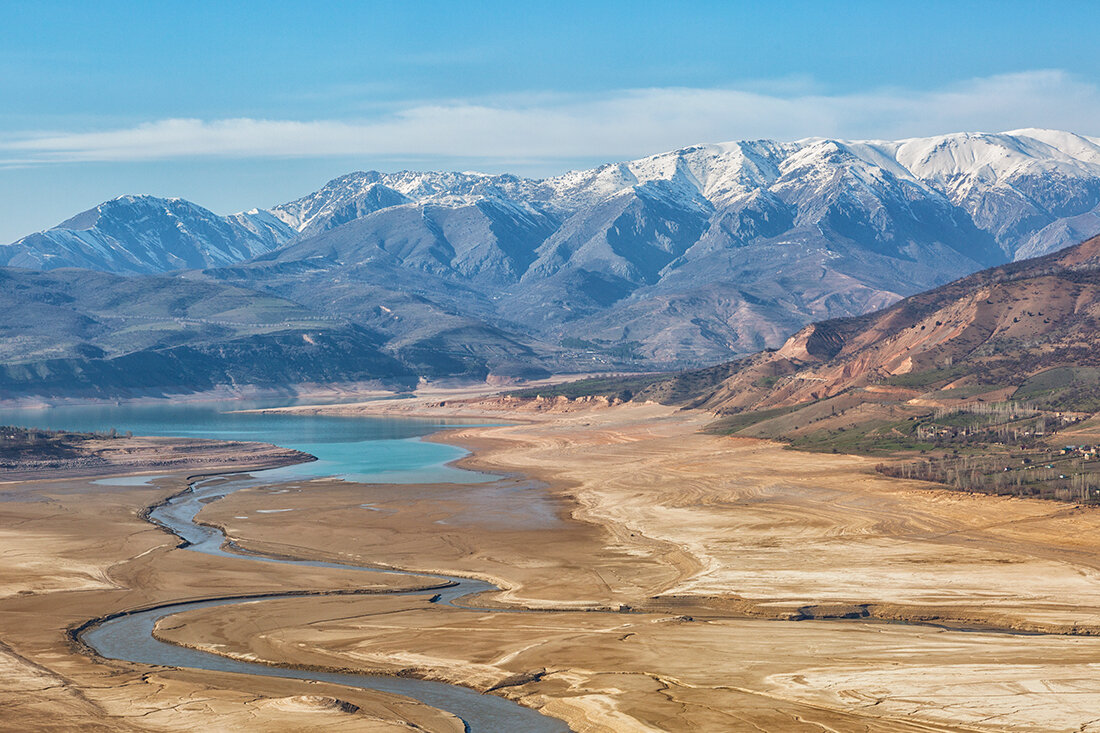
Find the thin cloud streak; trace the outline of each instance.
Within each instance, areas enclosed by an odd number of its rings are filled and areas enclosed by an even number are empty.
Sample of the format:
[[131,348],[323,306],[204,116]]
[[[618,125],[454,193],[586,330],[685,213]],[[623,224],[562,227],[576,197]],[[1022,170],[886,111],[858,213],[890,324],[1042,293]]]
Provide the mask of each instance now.
[[855,139],[893,139],[958,131],[997,131],[1025,127],[1052,127],[1094,135],[1100,118],[1100,88],[1056,69],[978,78],[937,91],[886,89],[846,95],[807,94],[784,96],[764,93],[756,86],[745,89],[652,88],[616,91],[598,98],[548,94],[477,103],[458,101],[416,104],[383,117],[358,120],[165,119],[108,131],[45,133],[0,140],[0,166],[101,161],[143,161],[201,157],[244,158],[353,156],[412,156],[501,160],[510,159],[629,158],[701,142],[763,138],[790,140],[813,136]]

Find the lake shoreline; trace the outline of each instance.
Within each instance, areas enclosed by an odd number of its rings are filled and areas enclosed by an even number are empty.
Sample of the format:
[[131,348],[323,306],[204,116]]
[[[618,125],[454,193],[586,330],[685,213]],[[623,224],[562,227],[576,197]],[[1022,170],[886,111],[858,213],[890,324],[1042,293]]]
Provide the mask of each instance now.
[[0,475],[0,486],[35,481],[52,481],[68,478],[84,479],[117,476],[203,471],[214,473],[272,469],[317,460],[310,454],[265,443],[220,440],[134,436],[89,441],[90,455],[72,459],[24,459],[4,468]]
[[[501,614],[395,598],[324,594],[359,584],[336,569],[309,574],[238,567],[232,559],[185,557],[157,529],[136,530],[134,511],[112,509],[165,498],[165,486],[51,489],[46,481],[26,485],[43,503],[0,504],[12,524],[40,514],[63,536],[91,536],[75,517],[113,516],[116,529],[92,532],[115,545],[80,557],[114,557],[109,571],[85,569],[73,559],[48,561],[66,573],[59,588],[82,582],[104,610],[140,607],[134,587],[150,602],[218,593],[212,582],[258,592],[311,587],[322,594],[187,611],[161,636],[218,654],[249,655],[280,665],[362,669],[389,675],[412,669],[421,677],[488,690],[591,730],[695,729],[797,729],[799,719],[879,731],[1002,730],[973,720],[979,715],[1035,730],[1080,726],[1100,695],[1082,690],[1066,696],[1100,653],[1100,640],[1086,636],[1009,634],[995,630],[1085,632],[1096,624],[1096,514],[1036,501],[962,495],[877,476],[865,458],[794,453],[771,443],[702,434],[708,415],[649,405],[474,414],[450,399],[418,407],[439,420],[494,416],[495,426],[451,425],[424,438],[474,450],[454,464],[503,477],[490,484],[364,484],[320,478],[291,479],[275,487],[260,481],[204,506],[197,521],[223,529],[235,547],[290,557],[488,579],[502,589],[477,599],[476,605],[524,612]],[[41,639],[41,618],[14,609],[41,609],[49,594],[5,598],[0,585],[0,605],[29,637]],[[93,666],[73,658],[65,669],[83,680]],[[215,676],[205,684],[238,690],[243,683]],[[951,697],[930,684],[947,674],[953,680]],[[392,417],[407,416],[415,406],[386,403]],[[63,628],[89,616],[87,601]],[[293,716],[270,713],[275,730]],[[881,701],[871,710],[859,705],[871,693]],[[178,686],[153,698],[167,706]],[[530,522],[535,501],[543,502],[540,520]],[[186,670],[157,676],[192,680]],[[253,709],[239,697],[234,710]],[[928,713],[913,716],[914,700]]]
[[[196,612],[190,621],[237,652],[339,667],[369,651],[369,669],[399,668],[413,654],[437,678],[460,684],[484,684],[545,669],[545,674],[509,688],[509,695],[592,729],[677,728],[671,708],[689,709],[717,728],[740,730],[744,722],[816,717],[840,729],[863,723],[885,730],[971,729],[973,718],[924,682],[949,668],[970,708],[1044,729],[1081,724],[1079,704],[1055,713],[1054,698],[1030,692],[1015,713],[1001,706],[1002,690],[1040,675],[1067,686],[1099,650],[1091,578],[1099,562],[1089,538],[1096,516],[1040,501],[964,495],[875,475],[869,458],[795,453],[773,443],[703,434],[709,416],[647,404],[514,413],[466,403],[305,406],[309,413],[420,415],[438,417],[510,417],[508,426],[450,428],[427,437],[474,451],[456,466],[541,482],[558,504],[562,524],[553,529],[511,527],[504,508],[474,517],[463,511],[462,487],[368,485],[373,512],[357,519],[355,532],[342,526],[357,497],[356,488],[318,480],[305,501],[281,500],[285,515],[255,517],[254,509],[267,505],[263,490],[247,490],[204,509],[204,519],[227,530],[242,546],[269,551],[291,544],[298,555],[368,557],[389,567],[490,578],[503,589],[478,601],[479,606],[526,609],[521,619],[453,610],[444,616],[394,608],[377,624],[366,602],[315,609],[280,601],[280,639],[293,640],[294,655],[247,630],[258,619],[242,610],[234,619]],[[854,701],[869,693],[859,678],[881,684],[883,701],[873,715],[835,691],[851,689]],[[666,702],[641,691],[658,671]],[[915,698],[930,714],[911,718],[901,710]],[[755,648],[756,636],[775,639],[782,653]],[[601,674],[624,680],[615,694],[601,688]],[[880,643],[909,650],[887,661]],[[739,688],[737,704],[721,701],[731,683]],[[612,644],[614,628],[640,646]],[[816,681],[808,689],[793,681],[812,673]],[[940,638],[966,652],[941,651]],[[805,649],[833,649],[822,657]],[[722,710],[738,711],[737,724]]]

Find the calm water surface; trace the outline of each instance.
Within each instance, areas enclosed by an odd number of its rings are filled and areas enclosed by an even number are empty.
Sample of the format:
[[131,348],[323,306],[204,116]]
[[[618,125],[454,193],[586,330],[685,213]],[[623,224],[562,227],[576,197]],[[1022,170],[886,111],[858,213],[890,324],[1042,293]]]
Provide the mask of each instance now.
[[[241,558],[224,549],[222,533],[193,521],[203,502],[246,486],[337,475],[352,481],[396,483],[469,483],[471,507],[499,505],[504,497],[529,499],[512,503],[516,523],[555,521],[537,485],[493,481],[498,478],[445,465],[467,453],[456,447],[421,441],[422,437],[448,427],[475,424],[468,421],[407,418],[321,416],[230,412],[236,410],[281,406],[282,402],[230,402],[214,403],[164,403],[54,407],[39,409],[0,409],[0,424],[80,431],[130,431],[136,435],[215,438],[266,442],[311,453],[318,458],[316,462],[254,473],[252,478],[241,477],[227,482],[216,478],[196,483],[195,489],[157,508],[151,517],[191,543],[188,550]],[[243,602],[229,599],[173,604],[108,620],[85,631],[81,637],[104,657],[143,663],[337,683],[409,696],[458,715],[472,732],[561,733],[569,730],[566,725],[505,699],[479,693],[463,687],[419,680],[293,670],[240,661],[160,642],[150,634],[158,618],[192,609]],[[453,603],[463,596],[492,588],[481,581],[443,576],[421,576],[454,584],[438,592],[442,603]],[[338,568],[334,564],[247,556],[251,561]],[[152,479],[147,476],[100,479],[100,484],[141,485]]]
[[263,473],[268,480],[275,481],[334,476],[365,482],[406,483],[480,483],[493,477],[444,465],[466,454],[457,447],[422,441],[422,437],[448,427],[475,424],[468,420],[300,415],[231,412],[239,410],[281,406],[286,402],[264,401],[232,401],[222,402],[68,406],[44,408],[0,409],[0,425],[83,431],[130,431],[135,435],[210,438],[266,442],[310,453],[320,460]]

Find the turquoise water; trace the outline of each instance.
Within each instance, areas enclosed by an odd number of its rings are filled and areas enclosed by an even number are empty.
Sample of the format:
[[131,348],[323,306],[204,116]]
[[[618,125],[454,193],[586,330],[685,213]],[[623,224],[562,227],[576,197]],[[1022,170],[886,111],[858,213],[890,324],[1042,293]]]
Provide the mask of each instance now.
[[[422,441],[421,437],[446,427],[472,423],[451,420],[332,417],[230,412],[272,404],[230,402],[66,407],[39,409],[0,410],[0,424],[84,431],[131,431],[137,435],[197,437],[263,441],[308,452],[320,458],[316,462],[261,472],[253,479],[239,477],[227,482],[217,478],[197,481],[190,490],[174,497],[152,510],[151,519],[186,541],[188,550],[238,559],[242,557],[226,545],[221,530],[193,521],[205,502],[255,483],[333,475],[370,482],[414,483],[453,482],[468,484],[471,516],[483,522],[496,509],[515,504],[507,521],[536,523],[556,520],[537,486],[454,468],[445,464],[465,454],[460,448]],[[471,733],[564,733],[570,729],[562,723],[511,701],[458,686],[414,679],[288,669],[241,661],[162,642],[152,637],[152,628],[159,618],[191,609],[254,601],[250,598],[223,599],[176,603],[98,621],[81,633],[81,639],[106,658],[157,665],[329,682],[405,695],[458,715]],[[482,581],[455,577],[417,576],[449,585],[429,592],[441,604],[494,587]],[[341,567],[367,573],[387,572],[360,567],[249,554],[243,556],[248,562],[270,562],[307,567]],[[100,478],[96,483],[119,486],[143,485],[151,476]]]
[[447,427],[474,424],[469,421],[442,419],[292,415],[280,413],[243,413],[234,411],[285,405],[285,401],[174,403],[168,401],[144,404],[67,406],[44,408],[0,409],[0,425],[83,431],[130,431],[135,435],[209,438],[267,442],[313,454],[319,461],[265,472],[265,477],[279,481],[334,476],[365,482],[407,483],[479,483],[496,478],[446,465],[466,454],[461,448],[420,440],[425,436]]

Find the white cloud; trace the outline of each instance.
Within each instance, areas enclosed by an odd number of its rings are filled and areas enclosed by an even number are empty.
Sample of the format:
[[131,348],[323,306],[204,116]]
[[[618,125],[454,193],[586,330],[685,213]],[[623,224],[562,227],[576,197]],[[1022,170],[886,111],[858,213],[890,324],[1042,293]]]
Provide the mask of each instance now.
[[996,131],[1025,127],[1049,127],[1096,135],[1100,117],[1100,88],[1063,72],[1047,70],[979,78],[938,90],[880,89],[862,93],[835,95],[813,93],[809,83],[779,85],[788,94],[765,93],[759,84],[737,89],[652,88],[615,91],[602,96],[528,95],[482,102],[454,101],[414,104],[383,117],[357,120],[165,119],[117,130],[33,134],[0,139],[0,165],[23,165],[55,162],[159,160],[194,157],[238,157],[404,156],[497,160],[524,159],[629,158],[699,142],[760,138],[788,140],[811,136],[891,139],[956,131]]

